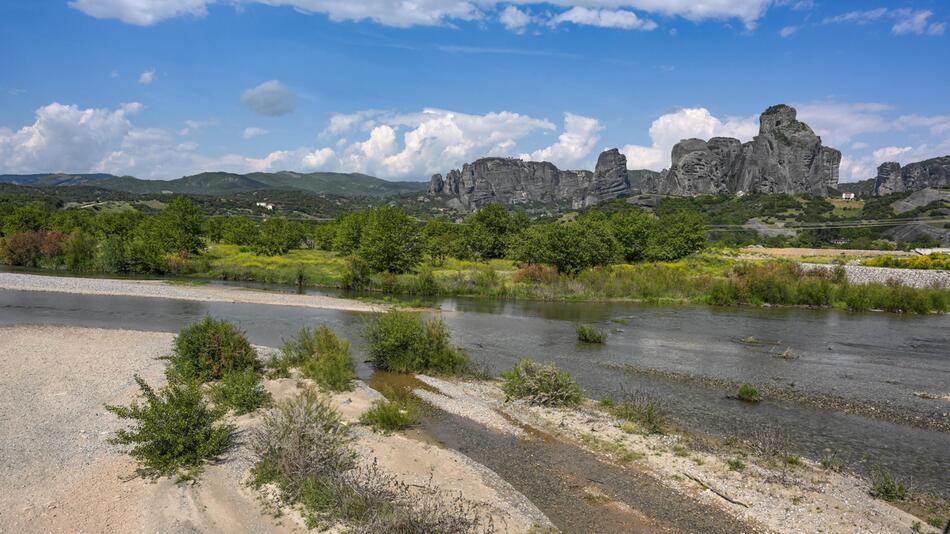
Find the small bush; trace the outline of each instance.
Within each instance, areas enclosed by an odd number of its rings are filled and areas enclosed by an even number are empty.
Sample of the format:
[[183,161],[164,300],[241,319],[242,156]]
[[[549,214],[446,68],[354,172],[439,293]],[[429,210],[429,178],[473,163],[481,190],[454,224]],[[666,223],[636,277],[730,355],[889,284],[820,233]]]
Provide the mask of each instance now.
[[376,432],[388,433],[404,429],[409,427],[416,423],[417,419],[416,410],[412,403],[398,400],[390,400],[377,400],[373,402],[371,408],[362,414],[359,422],[372,427]]
[[741,471],[746,468],[746,464],[739,458],[735,458],[728,461],[728,466],[729,470],[734,471]]
[[624,420],[619,426],[619,427],[624,433],[631,434],[635,432],[637,427],[633,422],[628,420]]
[[361,256],[349,256],[346,260],[345,268],[342,274],[341,284],[344,289],[355,291],[359,291],[367,289],[370,283],[372,271],[369,265]]
[[660,434],[664,432],[666,421],[659,404],[657,400],[641,394],[630,395],[622,402],[614,404],[609,410],[613,415],[627,421],[632,421],[637,423],[646,434]]
[[581,343],[596,344],[604,344],[605,336],[604,332],[588,324],[579,324],[575,326],[578,339]]
[[210,396],[216,406],[232,409],[236,415],[242,415],[256,410],[270,404],[272,397],[263,387],[261,383],[261,377],[252,369],[248,369],[242,372],[230,372],[224,375],[220,382],[212,384],[210,390]]
[[471,365],[467,356],[449,343],[450,334],[443,321],[436,319],[426,323],[416,315],[396,310],[376,315],[367,321],[363,331],[371,358],[378,369],[397,372],[449,374],[459,374],[471,371]]
[[529,264],[515,272],[512,276],[512,282],[517,283],[542,284],[548,285],[556,283],[561,278],[556,268],[541,264]]
[[232,372],[243,372],[248,369],[256,369],[258,365],[256,352],[242,332],[229,322],[216,320],[207,315],[202,321],[184,328],[175,339],[173,354],[170,358],[172,366],[169,370],[170,376],[203,382],[220,379],[226,374]]
[[459,497],[448,501],[430,484],[409,486],[382,472],[375,462],[367,466],[358,466],[349,434],[338,413],[311,390],[295,399],[282,403],[265,417],[264,423],[253,435],[252,444],[257,461],[253,471],[255,484],[259,487],[270,482],[277,485],[284,501],[290,504],[300,504],[309,527],[327,528],[342,523],[350,530],[369,534],[451,532],[455,533],[494,532],[493,525],[480,519],[477,506]]
[[522,359],[511,369],[502,373],[503,383],[502,388],[509,399],[524,399],[532,404],[546,406],[573,406],[579,404],[583,398],[583,392],[571,375],[559,369],[553,364],[543,364],[527,359]]
[[871,472],[869,493],[874,497],[888,502],[901,501],[906,500],[909,493],[908,489],[904,483],[894,478],[887,470],[882,467],[878,466]]
[[301,328],[294,339],[284,341],[281,351],[282,356],[280,360],[274,360],[273,365],[278,374],[289,373],[289,367],[298,366],[305,376],[314,380],[322,387],[331,391],[347,391],[352,389],[352,380],[355,376],[355,367],[349,343],[338,338],[334,331],[324,324],[315,329]]
[[742,384],[739,388],[737,393],[738,399],[744,402],[755,403],[760,402],[762,398],[761,394],[757,388],[749,384]]
[[787,454],[784,458],[785,464],[791,466],[801,466],[802,462],[801,456],[796,454]]
[[128,407],[107,405],[106,409],[122,419],[133,420],[134,426],[130,429],[119,429],[110,442],[117,445],[132,446],[128,453],[140,463],[137,474],[153,478],[175,475],[181,480],[193,479],[199,474],[206,463],[225,451],[231,443],[234,427],[218,422],[225,412],[219,408],[211,409],[203,398],[200,386],[197,382],[173,382],[156,392],[140,376],[135,376],[143,401],[135,400]]

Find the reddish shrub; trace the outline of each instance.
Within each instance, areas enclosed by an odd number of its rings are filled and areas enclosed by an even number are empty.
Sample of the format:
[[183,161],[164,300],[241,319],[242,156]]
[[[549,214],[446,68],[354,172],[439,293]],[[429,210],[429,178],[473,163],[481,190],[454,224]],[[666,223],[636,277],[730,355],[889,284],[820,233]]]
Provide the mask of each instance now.
[[62,255],[63,234],[58,232],[34,231],[27,231],[9,235],[0,242],[0,254],[8,264],[19,266],[36,267],[40,260],[53,258]]
[[512,276],[512,281],[516,283],[537,283],[550,284],[556,282],[559,278],[559,274],[557,268],[540,264],[529,264],[515,272]]

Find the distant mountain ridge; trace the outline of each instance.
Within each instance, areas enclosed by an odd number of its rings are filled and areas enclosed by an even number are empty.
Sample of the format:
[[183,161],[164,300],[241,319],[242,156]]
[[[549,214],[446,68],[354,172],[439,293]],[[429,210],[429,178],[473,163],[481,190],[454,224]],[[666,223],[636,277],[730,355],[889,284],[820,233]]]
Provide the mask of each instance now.
[[384,196],[425,190],[427,184],[423,182],[392,182],[360,173],[336,173],[330,172],[300,173],[288,171],[274,173],[259,173],[239,174],[223,172],[207,172],[171,180],[144,180],[129,176],[117,176],[109,174],[66,174],[62,173],[19,175],[0,175],[0,183],[41,187],[51,187],[84,185],[136,194],[153,194],[172,193],[192,195],[222,196],[260,190],[298,190],[321,194],[332,194],[344,196]]

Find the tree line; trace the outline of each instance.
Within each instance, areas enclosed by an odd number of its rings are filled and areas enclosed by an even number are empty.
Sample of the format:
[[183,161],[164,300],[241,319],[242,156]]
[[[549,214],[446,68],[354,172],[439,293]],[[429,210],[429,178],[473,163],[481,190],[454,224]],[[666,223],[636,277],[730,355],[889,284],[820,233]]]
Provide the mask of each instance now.
[[182,265],[201,256],[210,243],[231,244],[258,255],[273,256],[304,248],[328,250],[348,258],[351,272],[357,277],[376,272],[399,274],[415,270],[425,259],[437,267],[450,258],[478,261],[506,258],[526,264],[550,264],[561,273],[575,274],[587,268],[619,262],[670,261],[694,253],[704,246],[707,227],[702,217],[688,211],[678,211],[657,216],[637,209],[608,212],[590,210],[571,220],[532,222],[525,214],[493,204],[472,213],[458,223],[439,217],[422,223],[395,205],[349,212],[330,222],[297,221],[274,217],[259,221],[243,217],[205,217],[188,197],[176,197],[158,214],[146,215],[139,212],[95,213],[81,209],[50,210],[40,203],[0,204],[0,256],[8,265],[122,273],[177,273]]

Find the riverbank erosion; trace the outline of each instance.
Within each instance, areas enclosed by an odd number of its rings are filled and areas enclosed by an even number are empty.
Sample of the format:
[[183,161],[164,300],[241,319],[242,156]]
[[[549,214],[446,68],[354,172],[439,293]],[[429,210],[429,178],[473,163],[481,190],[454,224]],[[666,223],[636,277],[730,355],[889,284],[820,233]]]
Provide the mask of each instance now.
[[381,307],[354,300],[315,295],[302,295],[226,287],[214,285],[177,285],[161,280],[129,280],[49,276],[18,273],[0,272],[0,289],[94,295],[144,297],[213,302],[276,305],[363,312],[382,311]]

